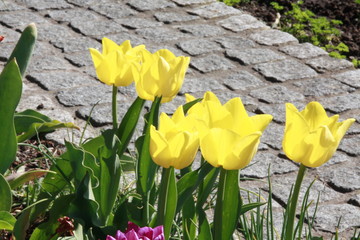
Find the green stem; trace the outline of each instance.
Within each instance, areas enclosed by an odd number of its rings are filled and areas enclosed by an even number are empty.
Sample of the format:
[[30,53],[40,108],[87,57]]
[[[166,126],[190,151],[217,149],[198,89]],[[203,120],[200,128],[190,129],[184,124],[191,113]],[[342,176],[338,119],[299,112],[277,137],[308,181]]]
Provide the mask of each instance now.
[[291,198],[290,206],[288,206],[287,223],[285,237],[286,240],[290,239],[289,240],[294,238],[294,222],[295,220],[297,203],[301,186],[304,176],[305,176],[306,168],[307,167],[302,164],[300,164],[299,172],[298,173],[293,192]]
[[118,124],[117,115],[117,90],[118,90],[116,86],[114,85],[113,84],[112,93],[112,112],[113,128],[114,130],[117,129]]

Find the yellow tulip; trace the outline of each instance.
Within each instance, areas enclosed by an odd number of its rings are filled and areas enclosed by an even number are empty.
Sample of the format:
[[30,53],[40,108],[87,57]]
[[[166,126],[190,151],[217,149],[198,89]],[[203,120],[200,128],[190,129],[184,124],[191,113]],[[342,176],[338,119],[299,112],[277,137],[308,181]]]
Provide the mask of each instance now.
[[150,155],[155,163],[165,168],[173,167],[177,169],[181,169],[187,167],[193,162],[199,147],[199,142],[198,135],[194,127],[190,118],[184,116],[183,109],[181,105],[171,118],[164,113],[160,114],[159,124],[159,128],[157,131],[154,126],[151,126],[150,131]]
[[178,93],[182,85],[190,60],[191,58],[182,56],[177,57],[170,51],[166,49],[161,49],[153,54],[145,50],[142,52],[143,60],[139,77],[135,81],[136,90],[140,98],[147,100],[153,101],[155,97],[162,97],[162,103],[171,101]]
[[131,84],[139,75],[141,59],[139,52],[145,49],[145,45],[140,45],[133,48],[129,40],[125,41],[120,45],[107,38],[102,38],[102,46],[103,50],[101,54],[97,49],[90,48],[90,51],[95,68],[98,79],[108,85],[121,86],[127,86]]
[[335,152],[341,140],[350,126],[351,126],[356,119],[348,119],[342,122],[338,122],[339,115],[335,115],[331,117],[327,116],[326,112],[320,103],[316,102],[310,102],[303,111],[299,112],[293,104],[287,103],[286,106],[286,122],[283,143],[283,149],[288,158],[294,161],[302,164],[308,167],[316,167],[320,166],[329,160]]
[[[212,92],[206,92],[202,101],[194,105],[188,112],[190,116],[199,122],[193,124],[198,128],[200,139],[200,148],[204,158],[212,165],[216,168],[220,166],[228,170],[240,169],[246,166],[250,162],[257,150],[262,133],[265,129],[272,119],[272,115],[262,114],[249,117],[240,98],[233,98],[223,105]],[[192,99],[192,96],[187,96],[188,101]]]

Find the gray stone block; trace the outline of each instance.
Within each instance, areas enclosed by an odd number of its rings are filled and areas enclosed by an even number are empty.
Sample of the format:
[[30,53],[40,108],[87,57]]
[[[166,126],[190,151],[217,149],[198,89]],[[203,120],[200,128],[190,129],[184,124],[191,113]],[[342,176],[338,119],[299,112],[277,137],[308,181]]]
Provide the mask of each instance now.
[[279,150],[282,148],[282,142],[284,130],[284,126],[271,122],[265,130],[261,138],[261,142],[268,145],[269,146],[274,149]]
[[[352,137],[346,138],[342,139],[342,140],[339,146],[339,149],[353,156],[360,156],[360,147],[357,146],[360,146],[360,136],[354,136]],[[360,185],[360,182],[359,183]]]
[[218,80],[217,80],[213,77],[208,77],[204,76],[206,77],[197,77],[199,78],[190,77],[185,79],[182,87],[180,91],[180,94],[191,93],[189,94],[198,93],[203,93],[207,91],[225,90],[224,89],[226,88],[224,86],[220,84]]
[[270,103],[281,103],[302,101],[306,99],[304,97],[301,93],[290,90],[287,88],[283,86],[279,85],[274,85],[270,86],[250,91],[250,96],[254,97],[258,99],[263,102]]
[[208,19],[226,16],[230,15],[234,15],[242,13],[241,11],[229,6],[225,5],[224,3],[218,2],[213,2],[215,3],[208,4],[192,9],[188,10],[189,13],[197,15],[205,18]]
[[354,87],[356,88],[360,88],[360,69],[355,70],[349,71],[348,71],[338,74],[335,75],[334,78],[344,83]]
[[184,25],[179,27],[180,31],[184,32],[185,33],[189,33],[197,37],[207,37],[220,36],[225,34],[225,31],[221,28],[216,26],[205,24],[193,24],[191,25]]
[[30,23],[40,24],[43,23],[47,23],[47,19],[40,17],[40,16],[28,11],[19,11],[17,12],[6,12],[1,14],[1,22],[10,27],[23,31],[24,28]]
[[287,45],[279,48],[279,50],[289,55],[297,58],[302,59],[317,57],[323,55],[327,55],[328,53],[324,50],[311,44],[312,43],[303,43],[301,44]]
[[176,44],[180,49],[189,54],[193,56],[209,53],[213,53],[215,51],[219,51],[223,49],[216,43],[215,42],[204,39],[194,39],[192,40],[184,41],[180,41],[180,42]]
[[268,62],[277,60],[281,60],[285,59],[285,57],[269,49],[259,48],[255,48],[253,49],[235,50],[231,49],[226,51],[226,56],[230,57],[230,58],[238,61],[242,64],[246,65],[250,65],[260,63]]
[[178,107],[185,104],[186,102],[185,98],[182,96],[176,96],[172,101],[165,103],[161,104],[160,108],[160,112],[163,112],[169,115],[171,115],[175,112]]
[[[4,38],[2,41],[2,48],[7,46],[8,44],[8,43],[16,42],[18,41],[20,37],[20,33],[17,32],[11,29],[1,26],[1,36],[5,37]],[[7,44],[5,44],[6,42]],[[2,54],[1,52],[0,54]]]
[[217,23],[226,29],[230,30],[234,32],[239,32],[251,29],[264,28],[269,28],[262,22],[258,20],[254,17],[250,15],[246,14],[240,14],[242,15],[233,16],[218,22]]
[[41,87],[46,90],[53,91],[81,86],[84,85],[93,85],[97,83],[97,81],[85,74],[75,71],[48,71],[44,72],[36,72],[29,75],[28,76],[29,81],[37,83]]
[[330,158],[331,159],[324,164],[323,164],[321,168],[316,168],[316,170],[320,173],[324,171],[325,173],[326,169],[324,170],[323,168],[331,166],[337,164],[346,162],[350,162],[353,161],[353,158],[339,151],[336,151],[334,155]]
[[144,0],[140,1],[136,0],[131,0],[127,3],[131,6],[140,11],[146,11],[153,10],[162,9],[170,7],[176,7],[176,3],[175,5],[173,2],[165,0]]
[[206,73],[218,70],[227,70],[235,67],[235,65],[233,64],[225,58],[214,54],[210,54],[205,57],[199,58],[194,58],[190,63],[191,66],[203,73]]
[[15,3],[11,0],[2,0],[4,1],[0,1],[0,12],[11,11],[15,11],[22,10],[26,9],[26,8]]
[[70,4],[69,4],[64,0],[55,0],[47,1],[29,0],[17,0],[28,7],[33,8],[37,10],[54,9],[60,9],[71,8],[74,6]]
[[109,34],[111,34],[127,32],[128,30],[121,25],[121,24],[116,22],[112,20],[98,20],[96,21],[84,21],[86,22],[80,21],[71,21],[70,25],[74,30],[83,34],[87,36],[98,36],[103,37]]
[[158,12],[154,14],[155,18],[159,21],[166,23],[183,22],[195,20],[200,18],[199,17],[182,12]]
[[186,37],[186,35],[185,34],[170,28],[156,27],[158,28],[152,28],[138,29],[137,28],[136,33],[142,36],[146,39],[150,40],[156,43],[161,43],[171,41],[175,41]]
[[250,35],[250,38],[260,44],[267,45],[279,45],[287,43],[298,43],[298,41],[295,37],[288,33],[277,30],[263,30]]
[[100,48],[101,44],[99,42],[89,38],[80,36],[76,37],[64,39],[58,39],[50,42],[56,47],[62,49],[65,53],[69,53],[88,50],[90,48]]
[[195,4],[202,4],[216,2],[216,0],[171,0],[181,6],[183,6]]
[[273,154],[268,152],[258,152],[248,166],[240,171],[241,176],[255,178],[266,178],[268,175],[268,169],[270,164],[271,169],[270,171],[270,175],[277,174],[282,174],[291,172],[295,171],[299,168],[290,161],[285,159],[280,158]]
[[65,54],[65,59],[69,61],[72,64],[78,67],[89,66],[93,66],[93,62],[89,51],[88,50],[86,51],[81,51],[73,53]]
[[224,48],[229,49],[241,49],[252,48],[256,46],[255,42],[251,40],[242,37],[234,36],[228,36],[230,37],[226,37],[216,38],[215,41],[221,44]]
[[358,207],[360,207],[360,194],[358,194],[354,196],[349,199],[348,203]]
[[223,78],[223,83],[228,87],[233,90],[246,90],[260,86],[268,85],[265,83],[258,78],[246,71],[242,71],[237,71],[228,75]]
[[159,27],[163,25],[161,22],[158,22],[152,19],[144,18],[137,18],[134,17],[130,18],[124,18],[116,20],[116,22],[117,22],[124,26],[128,28],[135,29],[148,28]]
[[119,4],[111,2],[107,2],[109,3],[99,3],[95,5],[91,5],[90,8],[95,11],[112,19],[117,19],[121,18],[135,15],[138,12],[123,4]]
[[[133,47],[136,46],[144,44],[148,45],[147,44],[145,39],[133,33],[129,32],[125,32],[123,33],[111,34],[107,35],[108,38],[117,43],[120,44],[127,40],[130,40]],[[99,40],[103,39],[102,38],[99,37]]]
[[254,69],[262,74],[267,79],[271,81],[284,82],[288,80],[293,80],[297,79],[308,78],[317,76],[317,73],[312,69],[304,64],[298,62],[293,60],[283,60],[279,61],[266,63],[262,63],[254,66]]
[[32,58],[28,68],[27,73],[30,74],[37,72],[39,72],[45,70],[60,70],[64,71],[64,70],[68,71],[72,69],[73,69],[72,65],[65,60],[65,59],[52,55],[47,55],[49,56],[45,56],[42,58],[37,57]]
[[307,61],[306,63],[312,67],[317,71],[321,73],[323,73],[327,71],[341,70],[342,69],[349,68],[353,67],[353,64],[350,62],[346,60],[342,59],[338,59],[327,56],[325,56],[323,57],[315,58]]
[[316,78],[318,79],[313,79],[302,81],[295,82],[294,85],[298,87],[304,95],[305,96],[314,96],[318,97],[319,96],[336,95],[344,93],[351,92],[355,91],[355,89],[351,87],[341,83],[338,81],[328,78]]
[[350,94],[346,94],[346,95],[330,97],[323,100],[325,108],[333,112],[338,113],[348,110],[353,109],[358,109],[360,104],[360,94],[354,93]]
[[67,9],[65,10],[56,10],[48,11],[47,15],[45,16],[48,16],[56,21],[60,22],[81,21],[85,22],[86,21],[91,21],[93,22],[98,20],[103,19],[100,15],[90,11],[88,11],[84,9]]
[[[274,104],[268,105],[270,104],[261,103],[263,104],[259,104],[257,111],[258,112],[269,114],[271,114],[273,117],[273,121],[279,123],[285,123],[286,117],[286,110],[285,103],[278,104]],[[295,105],[300,112],[305,106],[305,104],[300,102],[290,102]]]
[[63,39],[72,38],[76,36],[69,28],[61,25],[55,24],[42,24],[37,26],[38,32],[38,40],[45,41],[56,41],[59,39]]

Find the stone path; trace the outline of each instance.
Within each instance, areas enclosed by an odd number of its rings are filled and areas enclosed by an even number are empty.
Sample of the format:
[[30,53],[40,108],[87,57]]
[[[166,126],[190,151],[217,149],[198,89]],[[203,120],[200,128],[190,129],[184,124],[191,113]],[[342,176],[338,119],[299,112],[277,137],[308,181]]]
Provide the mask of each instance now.
[[[339,216],[343,217],[339,229],[348,240],[352,232],[349,228],[360,224],[360,70],[355,70],[350,62],[331,58],[322,50],[307,43],[301,44],[291,35],[268,27],[250,15],[213,0],[84,0],[2,0],[0,4],[0,34],[6,37],[0,45],[0,63],[2,67],[19,36],[19,32],[30,22],[36,22],[40,37],[24,83],[23,97],[18,109],[35,108],[55,119],[74,122],[83,127],[92,106],[99,102],[90,118],[94,127],[88,130],[86,136],[91,137],[99,131],[99,127],[108,127],[111,121],[110,103],[111,99],[111,88],[97,81],[88,48],[101,48],[101,39],[105,36],[119,43],[130,38],[133,45],[145,44],[151,51],[166,47],[178,55],[191,56],[191,65],[180,94],[175,100],[163,106],[162,110],[171,114],[179,104],[184,103],[184,93],[190,93],[198,97],[208,90],[215,92],[223,102],[235,97],[241,97],[249,112],[274,114],[274,120],[265,132],[259,152],[252,162],[252,166],[241,171],[243,176],[266,180],[268,164],[272,164],[273,195],[275,202],[276,223],[280,225],[281,211],[297,172],[297,165],[286,159],[280,150],[284,123],[284,102],[291,102],[302,109],[308,101],[319,100],[331,114],[340,113],[342,119],[354,117],[358,120],[351,128],[332,160],[320,168],[310,170],[306,177],[306,184],[317,176],[310,199],[316,199],[318,190],[321,194],[315,229],[322,235],[329,236],[328,232],[334,232]],[[122,104],[118,111],[121,117],[136,95],[133,87],[120,89],[119,100]],[[243,181],[242,187],[267,190],[264,181]],[[48,137],[60,140],[76,136],[80,134],[61,131]]]

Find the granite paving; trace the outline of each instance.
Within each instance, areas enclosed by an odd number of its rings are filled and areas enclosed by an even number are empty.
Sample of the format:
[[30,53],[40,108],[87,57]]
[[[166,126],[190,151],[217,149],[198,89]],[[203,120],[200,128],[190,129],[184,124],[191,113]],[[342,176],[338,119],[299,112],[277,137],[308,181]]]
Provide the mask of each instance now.
[[[330,115],[339,114],[341,119],[353,117],[357,120],[339,145],[339,149],[332,159],[321,167],[309,170],[303,184],[302,197],[307,186],[315,179],[309,199],[314,201],[320,193],[320,201],[315,222],[315,232],[327,239],[335,232],[339,217],[342,217],[339,229],[342,239],[350,239],[354,227],[360,227],[360,70],[354,68],[350,62],[329,57],[325,51],[308,43],[301,43],[290,34],[271,28],[246,12],[213,0],[71,0],[1,0],[0,5],[0,34],[6,38],[0,44],[0,69],[2,69],[23,29],[32,21],[37,25],[39,37],[34,54],[24,80],[23,96],[17,110],[21,111],[27,108],[37,109],[55,119],[74,122],[83,129],[88,118],[93,126],[87,127],[85,138],[95,137],[102,129],[111,127],[111,88],[97,81],[88,48],[101,49],[101,38],[107,37],[119,43],[130,38],[133,45],[144,44],[152,51],[167,47],[177,55],[191,56],[191,61],[182,90],[173,101],[162,106],[161,110],[170,114],[181,104],[185,102],[185,92],[200,98],[208,89],[215,92],[223,103],[234,97],[240,97],[250,114],[268,113],[274,115],[274,120],[265,131],[257,154],[250,165],[241,171],[243,181],[239,184],[257,192],[261,190],[266,200],[268,188],[266,181],[269,164],[273,188],[274,212],[278,218],[274,221],[279,225],[289,192],[296,176],[298,165],[287,159],[281,149],[285,118],[285,102],[292,102],[296,107],[303,108],[309,101],[318,101],[323,104]],[[119,117],[123,116],[126,109],[136,97],[134,85],[120,89],[118,95]],[[63,130],[47,135],[49,139],[60,142],[70,138],[77,140],[82,132]],[[259,181],[248,181],[249,177]],[[314,204],[309,210],[314,212]]]

